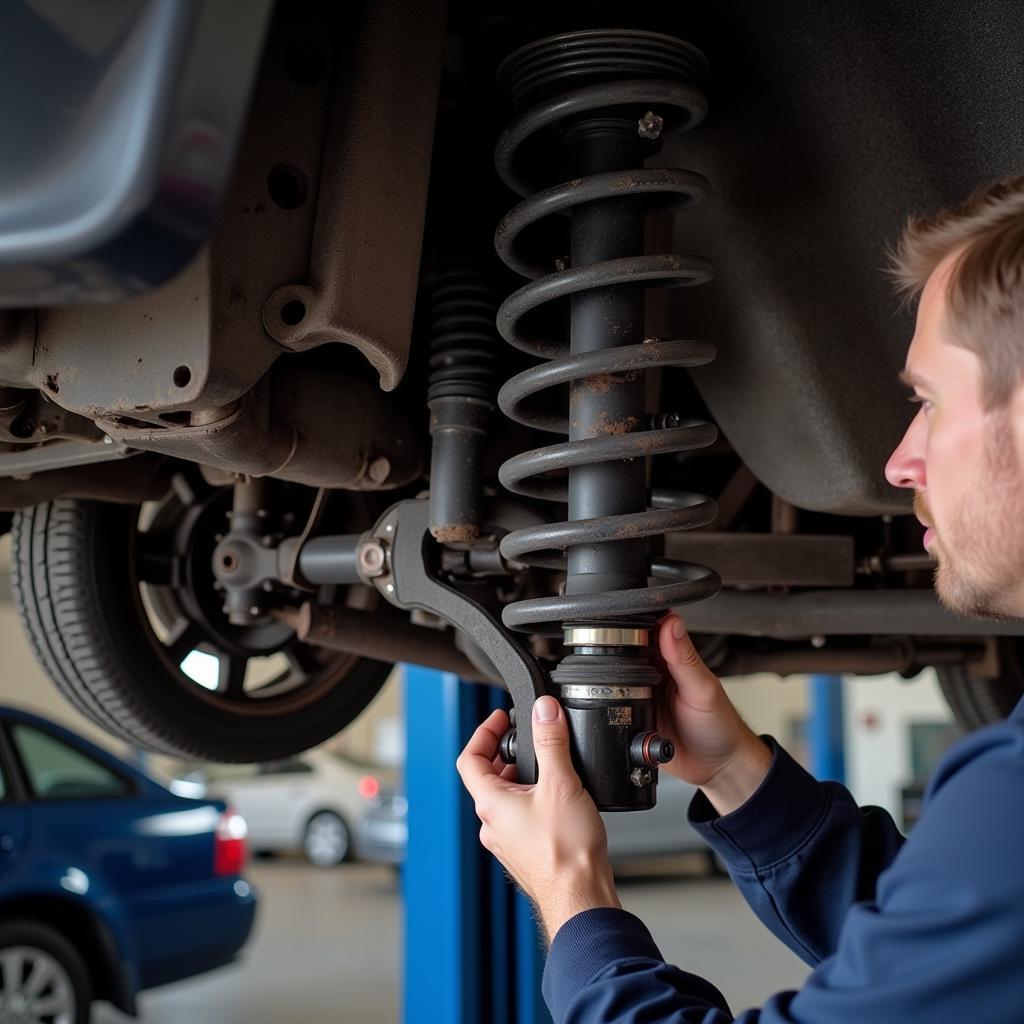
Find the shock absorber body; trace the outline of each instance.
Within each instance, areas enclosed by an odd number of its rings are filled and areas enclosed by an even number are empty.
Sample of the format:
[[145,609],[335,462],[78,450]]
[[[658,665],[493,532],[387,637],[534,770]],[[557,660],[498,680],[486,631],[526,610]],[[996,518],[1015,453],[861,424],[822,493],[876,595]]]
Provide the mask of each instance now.
[[[495,236],[498,253],[508,266],[533,280],[508,298],[498,312],[498,330],[509,343],[549,362],[512,377],[498,395],[506,415],[540,429],[569,435],[567,441],[517,455],[502,466],[499,478],[512,491],[568,504],[566,521],[511,533],[502,541],[502,554],[533,564],[567,570],[564,595],[516,602],[502,614],[511,628],[561,634],[568,653],[551,676],[569,718],[578,770],[601,809],[639,809],[654,805],[658,764],[672,757],[671,745],[656,735],[656,689],[662,678],[648,651],[649,636],[662,610],[715,593],[720,581],[707,567],[649,559],[648,539],[663,532],[706,525],[716,516],[715,502],[696,494],[648,491],[646,456],[709,445],[716,437],[713,425],[674,416],[646,417],[645,369],[700,365],[714,356],[708,343],[645,337],[645,288],[697,284],[711,277],[711,264],[697,257],[645,254],[644,218],[649,211],[686,207],[709,189],[706,180],[687,171],[643,168],[665,127],[691,127],[704,115],[704,99],[694,86],[706,64],[700,52],[678,39],[647,32],[575,32],[539,41],[509,56],[498,77],[521,113],[499,140],[495,162],[504,181],[526,198],[503,219]],[[568,416],[558,415],[537,395],[557,386],[568,390]],[[537,167],[564,182],[544,187],[525,170]],[[539,250],[552,243],[561,247],[545,256]]]

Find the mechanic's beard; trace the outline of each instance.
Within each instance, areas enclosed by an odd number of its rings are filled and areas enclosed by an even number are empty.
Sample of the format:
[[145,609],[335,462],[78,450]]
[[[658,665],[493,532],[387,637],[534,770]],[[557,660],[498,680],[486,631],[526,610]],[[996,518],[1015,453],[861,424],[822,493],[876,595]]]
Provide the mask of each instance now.
[[[931,548],[939,563],[935,573],[935,587],[941,603],[958,615],[1002,620],[1024,616],[1024,601],[1021,593],[1024,577],[1024,479],[1017,463],[1012,431],[1005,415],[995,417],[987,434],[982,465],[976,478],[981,485],[951,513],[941,535],[937,534]],[[935,522],[922,499],[919,504],[927,522]]]

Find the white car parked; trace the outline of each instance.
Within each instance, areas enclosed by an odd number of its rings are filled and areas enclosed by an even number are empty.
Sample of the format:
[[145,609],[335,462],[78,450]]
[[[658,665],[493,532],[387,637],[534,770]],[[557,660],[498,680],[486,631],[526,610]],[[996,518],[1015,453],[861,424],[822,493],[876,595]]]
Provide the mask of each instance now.
[[353,837],[366,799],[376,794],[382,784],[380,770],[356,763],[325,749],[315,749],[296,757],[267,763],[242,765],[220,764],[193,768],[170,785],[180,795],[202,795],[225,799],[247,820],[250,846],[254,852],[281,852],[301,850],[312,864],[323,868],[336,865],[354,856]]

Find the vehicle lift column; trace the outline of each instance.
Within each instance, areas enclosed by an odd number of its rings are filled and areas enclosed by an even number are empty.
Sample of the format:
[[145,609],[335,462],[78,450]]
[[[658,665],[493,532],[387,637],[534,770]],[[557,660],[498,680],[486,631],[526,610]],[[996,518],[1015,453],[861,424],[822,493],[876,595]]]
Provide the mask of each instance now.
[[819,780],[829,780],[846,783],[844,720],[844,681],[842,675],[814,674],[809,676],[807,681],[809,701],[808,740],[812,774]]
[[529,902],[509,881],[500,864],[478,842],[479,825],[470,799],[455,769],[455,761],[475,728],[496,708],[512,706],[507,694],[497,688],[467,682],[452,674],[406,664],[403,669],[407,752],[405,778],[408,807],[408,843],[403,875],[405,925],[403,1021],[414,1024],[551,1024],[539,990],[544,954],[540,935]]

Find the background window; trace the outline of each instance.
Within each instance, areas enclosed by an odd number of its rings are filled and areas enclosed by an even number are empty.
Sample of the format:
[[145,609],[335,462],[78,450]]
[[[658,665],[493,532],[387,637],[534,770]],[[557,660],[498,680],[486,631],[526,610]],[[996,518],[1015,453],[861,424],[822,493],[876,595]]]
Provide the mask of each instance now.
[[36,798],[55,800],[61,799],[104,798],[129,795],[132,789],[125,780],[87,755],[45,732],[22,724],[14,724],[11,728],[14,743],[23,763],[31,791]]

